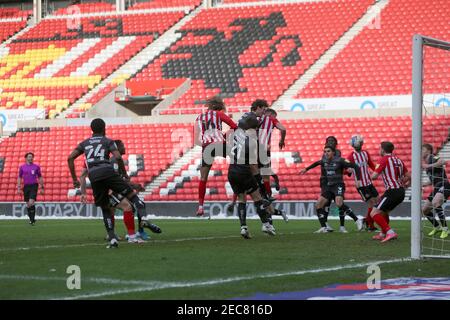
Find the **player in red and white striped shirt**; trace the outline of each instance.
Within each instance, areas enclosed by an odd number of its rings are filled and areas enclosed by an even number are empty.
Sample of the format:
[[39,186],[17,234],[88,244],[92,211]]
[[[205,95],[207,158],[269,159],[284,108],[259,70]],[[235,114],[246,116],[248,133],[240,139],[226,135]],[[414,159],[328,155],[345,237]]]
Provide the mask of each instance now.
[[[277,175],[272,171],[271,164],[271,149],[270,151],[271,143],[271,136],[274,128],[280,130],[281,135],[279,145],[280,151],[285,147],[286,128],[277,120],[277,113],[274,109],[266,108],[264,114],[261,118],[260,122],[260,126],[258,130],[258,135],[259,145],[262,151],[263,151],[260,155],[262,158],[260,162],[260,169],[262,177],[264,182],[264,186],[269,197],[271,197],[272,193],[270,185],[270,179],[271,175],[274,178],[277,190],[279,190],[279,180]],[[267,158],[263,159],[266,154]]]
[[388,213],[404,201],[405,191],[404,187],[409,184],[410,176],[408,171],[402,160],[392,154],[395,145],[388,141],[381,142],[380,154],[382,157],[377,164],[372,179],[376,179],[380,175],[382,176],[385,187],[385,192],[376,207],[372,210],[371,215],[374,221],[380,226],[382,231],[377,235],[372,238],[384,242],[386,242],[398,238],[398,236],[389,225],[389,218]]
[[199,115],[195,121],[194,134],[196,144],[202,146],[202,162],[200,170],[200,178],[198,190],[199,196],[199,207],[197,212],[197,216],[202,216],[204,213],[203,205],[206,191],[206,186],[208,177],[213,161],[216,156],[226,157],[226,139],[222,130],[222,122],[224,122],[233,130],[237,128],[236,124],[230,117],[225,114],[226,108],[222,99],[218,97],[214,97],[207,100],[206,103],[208,110]]
[[[375,166],[369,154],[366,150],[362,150],[362,148],[364,141],[362,136],[356,135],[351,138],[350,144],[355,150],[350,152],[346,159],[352,163],[354,163],[358,165],[361,171],[361,179],[360,183],[361,187],[357,188],[358,191],[361,196],[362,200],[367,203],[368,207],[368,211],[366,217],[366,223],[369,231],[374,231],[375,229],[373,220],[370,214],[373,208],[377,202],[379,194],[374,186],[369,172],[369,168],[373,171],[375,170]],[[355,174],[355,180],[357,186],[358,182]]]

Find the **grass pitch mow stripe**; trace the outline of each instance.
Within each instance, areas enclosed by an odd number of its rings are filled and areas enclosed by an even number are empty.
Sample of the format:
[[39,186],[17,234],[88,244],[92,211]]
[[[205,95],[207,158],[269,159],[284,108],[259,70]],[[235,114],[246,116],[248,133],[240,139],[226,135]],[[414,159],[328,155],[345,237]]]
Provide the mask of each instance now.
[[412,260],[411,258],[401,258],[397,259],[376,261],[354,264],[342,265],[332,267],[304,270],[291,271],[279,273],[266,273],[250,276],[241,276],[189,282],[161,282],[146,286],[142,286],[135,288],[127,288],[116,290],[109,290],[95,293],[62,297],[56,297],[52,299],[65,300],[86,299],[95,298],[140,292],[146,292],[164,289],[197,287],[204,286],[211,286],[234,282],[268,278],[272,278],[290,276],[296,276],[315,273],[330,272],[345,269],[353,269],[365,267],[376,264],[386,264],[393,263],[408,262]]
[[[95,243],[86,243],[67,245],[53,245],[39,246],[27,247],[5,248],[0,248],[0,252],[11,251],[16,251],[39,250],[52,249],[69,248],[73,248],[91,246],[104,246],[108,243],[97,242]],[[189,241],[215,240],[223,239],[240,238],[240,236],[223,236],[221,237],[204,237],[182,238],[178,239],[156,240],[150,240],[146,242],[147,244],[160,243],[184,242]],[[125,243],[128,245],[127,241],[121,241],[121,243]],[[129,245],[143,245],[141,244],[136,244],[132,243]]]

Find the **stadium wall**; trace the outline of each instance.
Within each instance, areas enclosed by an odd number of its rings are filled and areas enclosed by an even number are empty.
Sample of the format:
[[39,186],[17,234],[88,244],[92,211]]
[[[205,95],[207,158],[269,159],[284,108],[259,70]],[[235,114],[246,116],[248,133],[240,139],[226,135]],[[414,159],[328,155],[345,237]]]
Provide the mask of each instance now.
[[[36,204],[38,217],[94,217],[98,218],[102,217],[100,208],[96,208],[93,204],[83,204],[79,202],[55,202],[39,203]],[[184,218],[193,217],[198,205],[196,202],[178,202],[163,201],[159,202],[147,202],[146,209],[148,214],[163,218],[166,217],[182,217]],[[281,201],[276,203],[274,207],[285,210],[291,218],[316,218],[314,205],[316,201]],[[221,202],[205,202],[205,216],[223,218],[235,216],[237,220],[237,213],[236,209],[233,215],[227,213],[228,202]],[[0,216],[6,218],[10,218],[26,216],[26,207],[25,203],[8,203],[2,202],[0,205]],[[410,217],[411,207],[411,203],[405,201],[391,212],[390,216],[395,217]],[[367,208],[366,204],[359,201],[348,201],[347,203],[357,215],[365,215]],[[248,217],[255,216],[256,214],[253,204],[248,207]],[[332,206],[330,212],[331,217],[338,216],[336,208]],[[449,210],[450,208],[443,208]]]

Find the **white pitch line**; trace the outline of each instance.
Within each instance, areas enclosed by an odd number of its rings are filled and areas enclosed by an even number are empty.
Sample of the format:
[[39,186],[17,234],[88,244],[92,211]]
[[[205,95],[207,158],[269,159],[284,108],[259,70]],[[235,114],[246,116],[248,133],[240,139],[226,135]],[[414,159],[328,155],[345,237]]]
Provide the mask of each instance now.
[[[41,250],[42,249],[52,249],[67,248],[71,248],[91,246],[105,246],[107,242],[103,243],[96,242],[96,243],[73,244],[71,245],[53,245],[39,246],[27,247],[5,248],[0,248],[0,252],[11,251],[24,251],[37,249]],[[159,243],[181,242],[190,241],[215,240],[221,239],[240,238],[240,236],[224,236],[222,237],[206,237],[184,238],[177,239],[157,240],[150,240],[143,244],[129,244],[136,246],[148,244]],[[128,244],[126,241],[123,242]]]
[[294,276],[317,273],[337,271],[345,269],[354,269],[376,264],[383,264],[403,262],[407,262],[411,261],[411,258],[400,258],[391,260],[377,261],[346,265],[334,266],[334,267],[314,269],[291,271],[279,273],[265,273],[257,275],[232,277],[190,282],[164,282],[158,283],[148,286],[143,286],[135,288],[128,288],[117,290],[111,290],[89,294],[52,298],[58,300],[66,300],[85,299],[96,298],[115,295],[139,292],[147,292],[164,289],[181,288],[187,288],[203,286],[211,286],[234,282],[277,277]]
[[[82,282],[95,283],[101,284],[120,285],[140,285],[140,286],[144,285],[148,286],[160,284],[165,282],[155,281],[150,281],[128,280],[124,280],[108,278],[95,278],[90,277],[86,278],[82,278]],[[12,275],[0,274],[0,280],[10,280],[33,281],[62,281],[67,282],[67,277],[56,277],[40,276],[18,275]]]

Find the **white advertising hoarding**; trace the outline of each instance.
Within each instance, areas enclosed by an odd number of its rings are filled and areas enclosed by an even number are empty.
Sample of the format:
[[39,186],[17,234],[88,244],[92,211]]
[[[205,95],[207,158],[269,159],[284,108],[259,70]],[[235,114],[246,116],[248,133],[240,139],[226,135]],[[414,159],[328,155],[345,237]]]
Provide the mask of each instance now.
[[[411,95],[398,95],[396,96],[383,96],[361,97],[347,97],[325,98],[301,99],[286,99],[283,104],[283,109],[290,111],[324,111],[366,109],[381,109],[404,108],[412,108],[412,100]],[[424,97],[424,105],[427,107],[435,106],[450,107],[450,94],[426,94]]]
[[12,109],[10,110],[0,110],[0,121],[3,127],[3,131],[13,132],[17,130],[17,121],[29,120],[40,119],[45,119],[45,109]]

